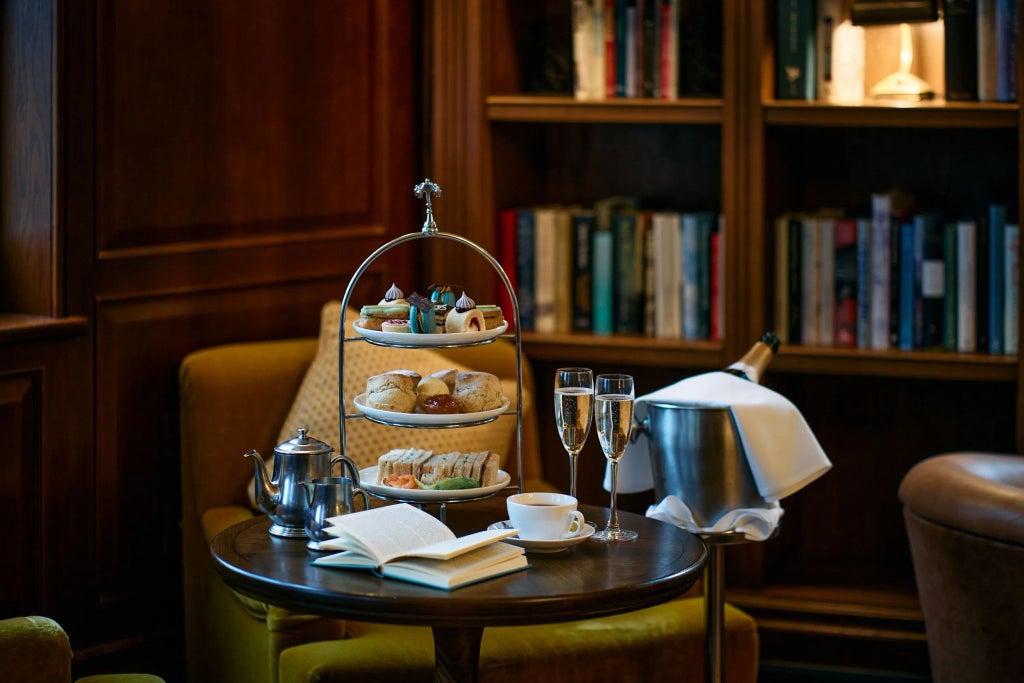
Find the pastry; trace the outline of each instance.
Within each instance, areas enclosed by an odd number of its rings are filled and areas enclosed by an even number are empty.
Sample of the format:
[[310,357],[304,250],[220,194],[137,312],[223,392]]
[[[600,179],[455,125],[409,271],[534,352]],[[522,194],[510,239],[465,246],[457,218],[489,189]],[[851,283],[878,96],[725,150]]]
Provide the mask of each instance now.
[[450,393],[454,391],[456,378],[459,371],[455,368],[451,368],[449,369],[441,370],[431,373],[431,376],[442,380],[448,387]]
[[411,330],[408,319],[394,319],[392,320],[387,320],[381,323],[381,332],[398,333],[410,333]]
[[418,379],[405,372],[392,371],[370,377],[367,381],[366,392],[364,400],[367,406],[379,410],[408,413],[414,410],[416,401],[415,389]]
[[438,305],[450,307],[454,307],[456,303],[455,296],[453,290],[453,285],[445,284],[432,284],[428,287],[432,291],[431,297],[431,301]]
[[486,411],[500,408],[503,403],[503,397],[500,382],[496,376],[490,373],[475,371],[466,371],[457,373],[452,395],[461,401],[463,412],[469,413]]
[[397,304],[393,305],[367,305],[362,307],[360,311],[360,320],[356,323],[360,328],[381,331],[383,322],[395,319],[404,319],[409,317],[410,308],[408,304]]
[[404,293],[393,282],[391,286],[386,292],[383,299],[378,303],[381,305],[401,305],[409,303],[404,299]]
[[448,314],[452,311],[452,308],[448,306],[435,304],[434,309],[436,329],[436,333],[442,334],[446,332],[446,322]]
[[416,388],[417,402],[417,406],[422,408],[424,400],[433,396],[441,394],[446,395],[450,395],[450,390],[447,384],[441,379],[432,376],[422,377]]
[[476,307],[483,315],[485,323],[485,329],[494,329],[499,327],[505,322],[501,308],[499,306],[491,304],[481,304]]
[[408,297],[410,305],[408,316],[412,334],[432,334],[436,333],[436,327],[434,305],[431,301],[421,295],[414,293]]
[[456,303],[455,308],[447,315],[445,328],[447,333],[476,332],[485,329],[484,315],[476,307],[475,302],[463,292],[461,296]]
[[418,399],[419,406],[422,412],[428,414],[457,414],[461,412],[462,406],[460,401],[456,398],[446,393],[427,396],[421,401]]

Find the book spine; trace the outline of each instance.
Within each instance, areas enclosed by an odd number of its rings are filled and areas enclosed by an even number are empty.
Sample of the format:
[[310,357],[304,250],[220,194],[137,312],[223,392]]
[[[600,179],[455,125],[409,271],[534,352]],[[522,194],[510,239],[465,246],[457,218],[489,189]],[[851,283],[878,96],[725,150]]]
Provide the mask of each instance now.
[[535,302],[534,319],[534,331],[542,333],[556,333],[556,306],[555,302],[557,282],[557,270],[559,266],[556,260],[556,246],[557,230],[555,209],[548,207],[537,209],[535,215],[534,260],[534,298]]
[[1017,100],[1017,82],[1018,78],[1017,69],[1018,31],[1018,0],[997,0],[996,4],[997,50],[997,97],[999,101],[1009,102]]
[[596,231],[593,236],[593,272],[592,276],[593,290],[593,330],[595,334],[606,335],[612,333],[613,329],[612,315],[613,307],[612,299],[613,267],[613,238],[610,231]]
[[629,29],[627,21],[627,0],[616,0],[615,5],[615,97],[627,97],[627,56],[630,42],[628,38]]
[[[499,211],[498,226],[498,236],[496,242],[498,246],[498,260],[511,286],[513,293],[519,291],[518,284],[518,252],[517,248],[518,236],[518,211],[514,209],[503,209]],[[515,331],[515,322],[513,314],[512,295],[501,280],[496,277],[497,281],[495,285],[498,296],[498,300],[508,322],[507,332]]]
[[613,280],[614,284],[613,297],[614,312],[613,317],[613,329],[620,333],[635,333],[639,331],[639,316],[640,304],[638,296],[640,277],[637,266],[639,254],[637,248],[637,213],[633,211],[615,213],[612,219],[612,228],[614,252],[613,269]]
[[637,0],[626,0],[625,16],[626,24],[625,35],[626,39],[625,52],[625,97],[637,98],[639,94],[639,36],[640,29]]
[[531,209],[522,209],[517,212],[517,241],[518,265],[517,272],[518,294],[520,313],[520,322],[523,330],[533,330],[535,326],[535,270],[534,253],[535,231],[535,212]]
[[776,98],[814,100],[816,83],[815,66],[816,57],[814,22],[814,0],[779,0],[777,7],[778,11],[776,54]]
[[710,338],[715,341],[721,341],[725,335],[725,299],[724,295],[726,222],[724,214],[720,214],[714,222],[710,240],[711,260],[711,305]]
[[801,287],[800,310],[801,326],[800,337],[802,345],[815,345],[819,344],[818,333],[818,316],[820,309],[818,302],[820,292],[819,285],[821,266],[820,234],[816,218],[809,216],[801,219]]
[[678,95],[678,4],[679,0],[661,0],[661,30],[659,48],[659,97],[663,99],[676,99]]
[[920,348],[937,349],[942,348],[944,339],[944,305],[946,297],[945,279],[945,256],[943,230],[940,216],[936,214],[924,214],[916,218],[920,226],[922,257],[920,281],[921,311],[921,331]]
[[1018,310],[1019,292],[1019,224],[1007,224],[1005,230],[1004,271],[1004,338],[1003,353],[1015,356],[1018,352],[1018,334],[1019,314]]
[[641,18],[640,49],[641,56],[640,71],[640,96],[653,99],[656,95],[656,70],[658,38],[657,39],[658,17],[659,13],[657,0],[642,0],[640,7]]
[[998,97],[998,50],[996,4],[996,0],[975,0],[977,4],[977,66],[978,100],[983,101],[996,101]]
[[601,32],[601,16],[602,0],[572,0],[573,72],[574,94],[576,99],[585,100],[604,99],[603,67],[603,38]]
[[890,253],[890,226],[891,200],[887,194],[874,194],[871,200],[872,207],[871,228],[871,281],[870,304],[871,315],[870,348],[874,350],[883,350],[889,347]]
[[554,210],[554,225],[555,229],[553,262],[554,296],[554,329],[556,333],[569,333],[572,329],[573,299],[573,278],[572,263],[573,259],[572,240],[572,208],[560,207]]
[[917,296],[915,284],[915,231],[913,223],[904,223],[899,226],[900,240],[899,319],[898,347],[902,350],[910,350],[914,348],[914,336],[915,300]]
[[948,101],[972,101],[978,99],[978,79],[977,4],[976,0],[943,0],[945,64],[945,96]]
[[856,220],[857,232],[856,259],[857,314],[856,329],[857,347],[861,349],[870,349],[870,311],[871,261],[871,220],[866,218],[860,218]]
[[958,327],[957,316],[959,291],[958,284],[958,265],[957,254],[958,250],[957,233],[957,227],[955,223],[947,223],[943,229],[943,241],[945,268],[944,272],[945,278],[944,290],[946,294],[944,301],[943,349],[956,352]]
[[616,27],[617,13],[617,0],[600,0],[604,3],[602,16],[603,22],[602,33],[603,37],[604,69],[604,88],[605,98],[616,98],[617,66],[617,31]]
[[838,219],[835,224],[834,291],[835,295],[834,342],[835,347],[854,348],[858,345],[858,226],[856,219]]
[[836,219],[825,217],[818,220],[819,241],[818,292],[816,297],[818,330],[817,334],[819,346],[833,346],[835,339],[835,321],[836,317],[835,306],[835,241]]
[[957,302],[957,350],[961,352],[976,352],[976,318],[975,314],[976,300],[976,224],[970,220],[962,220],[957,223]]
[[989,207],[988,226],[988,242],[989,252],[987,273],[988,281],[988,352],[994,354],[1002,354],[1004,338],[1004,287],[1006,205],[992,203]]
[[774,328],[782,344],[790,343],[788,326],[789,308],[790,303],[788,282],[789,272],[788,268],[789,232],[789,214],[782,214],[775,219],[774,224],[775,241],[774,276]]
[[593,326],[592,311],[592,234],[594,229],[595,219],[593,211],[577,210],[572,213],[572,233],[573,237],[572,252],[573,302],[572,331],[591,331]]
[[802,279],[803,275],[802,260],[803,247],[802,243],[803,229],[802,218],[793,215],[788,222],[789,234],[788,238],[787,261],[788,304],[789,316],[786,322],[790,343],[801,344],[805,343],[802,337],[802,294],[803,290]]
[[699,264],[698,218],[695,213],[686,213],[681,216],[682,234],[682,265],[682,335],[684,339],[697,339],[699,335]]
[[903,260],[901,222],[897,217],[891,215],[890,241],[889,258],[890,256],[889,273],[890,284],[889,291],[889,348],[899,348],[900,341],[902,274],[901,265]]
[[817,98],[823,100],[831,100],[832,96],[833,75],[832,71],[834,30],[838,27],[842,20],[841,16],[842,4],[841,0],[818,0],[816,23],[817,32],[816,41],[816,54]]
[[989,351],[989,323],[991,308],[991,303],[989,295],[990,283],[989,278],[991,253],[989,247],[989,236],[988,215],[976,223],[976,249],[975,253],[976,299],[975,316],[976,326],[975,339],[977,352],[981,353]]
[[644,335],[651,337],[655,336],[655,301],[657,294],[654,278],[654,241],[652,223],[653,218],[651,212],[642,212],[641,217],[641,226],[643,258],[642,272],[643,276],[643,309],[642,314]]
[[713,214],[701,212],[698,216],[697,249],[697,268],[698,280],[697,301],[698,307],[697,326],[697,339],[710,339],[711,297],[711,247],[710,247],[712,224],[715,219]]
[[652,228],[655,244],[654,262],[656,295],[655,302],[655,336],[660,338],[677,339],[681,337],[682,330],[681,315],[681,277],[682,267],[680,255],[682,252],[680,219],[678,214],[667,212],[655,214],[652,220]]

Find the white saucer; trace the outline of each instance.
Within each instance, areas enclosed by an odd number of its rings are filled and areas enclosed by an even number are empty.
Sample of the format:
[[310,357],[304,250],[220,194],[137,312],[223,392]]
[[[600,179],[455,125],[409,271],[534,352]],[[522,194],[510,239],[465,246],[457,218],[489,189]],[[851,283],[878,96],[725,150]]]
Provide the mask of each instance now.
[[[501,539],[505,542],[522,547],[529,552],[540,553],[555,553],[560,552],[570,547],[581,543],[591,537],[595,531],[595,526],[588,521],[583,532],[577,536],[563,539],[537,540],[521,539],[517,536]],[[513,528],[509,519],[489,525],[488,530],[497,530]]]

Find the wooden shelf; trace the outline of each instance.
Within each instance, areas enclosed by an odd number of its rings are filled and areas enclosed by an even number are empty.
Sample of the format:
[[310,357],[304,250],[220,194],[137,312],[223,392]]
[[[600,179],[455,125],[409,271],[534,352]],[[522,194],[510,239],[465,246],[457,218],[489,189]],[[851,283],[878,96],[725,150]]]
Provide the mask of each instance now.
[[1018,124],[1019,106],[1015,103],[970,103],[937,101],[913,103],[872,103],[860,105],[845,105],[820,102],[774,100],[763,103],[764,124],[773,125],[861,127],[967,128],[1016,128]]
[[721,367],[723,363],[723,348],[721,342],[656,339],[639,335],[597,335],[589,333],[557,334],[543,334],[524,331],[521,335],[525,354],[532,359],[559,360],[570,360],[581,363],[622,363],[625,358],[631,365],[710,369]]
[[723,104],[721,99],[690,99],[664,100],[637,98],[627,98],[589,101],[577,100],[569,96],[492,95],[485,99],[487,118],[491,121],[573,123],[684,124],[721,124],[723,116]]
[[84,333],[88,328],[88,320],[83,317],[70,317],[58,318],[21,314],[6,313],[0,315],[0,343],[37,339],[41,340],[69,336]]

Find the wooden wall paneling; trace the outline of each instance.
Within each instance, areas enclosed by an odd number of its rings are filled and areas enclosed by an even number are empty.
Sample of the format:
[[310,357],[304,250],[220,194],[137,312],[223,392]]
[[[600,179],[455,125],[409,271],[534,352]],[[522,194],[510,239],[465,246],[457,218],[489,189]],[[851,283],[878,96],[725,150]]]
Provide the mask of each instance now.
[[0,311],[47,316],[54,314],[53,286],[54,270],[52,260],[53,151],[54,135],[53,112],[54,93],[52,81],[54,49],[56,3],[33,0],[14,0],[3,4],[0,19],[4,38],[0,45],[0,129],[4,141],[0,148],[0,265]]

